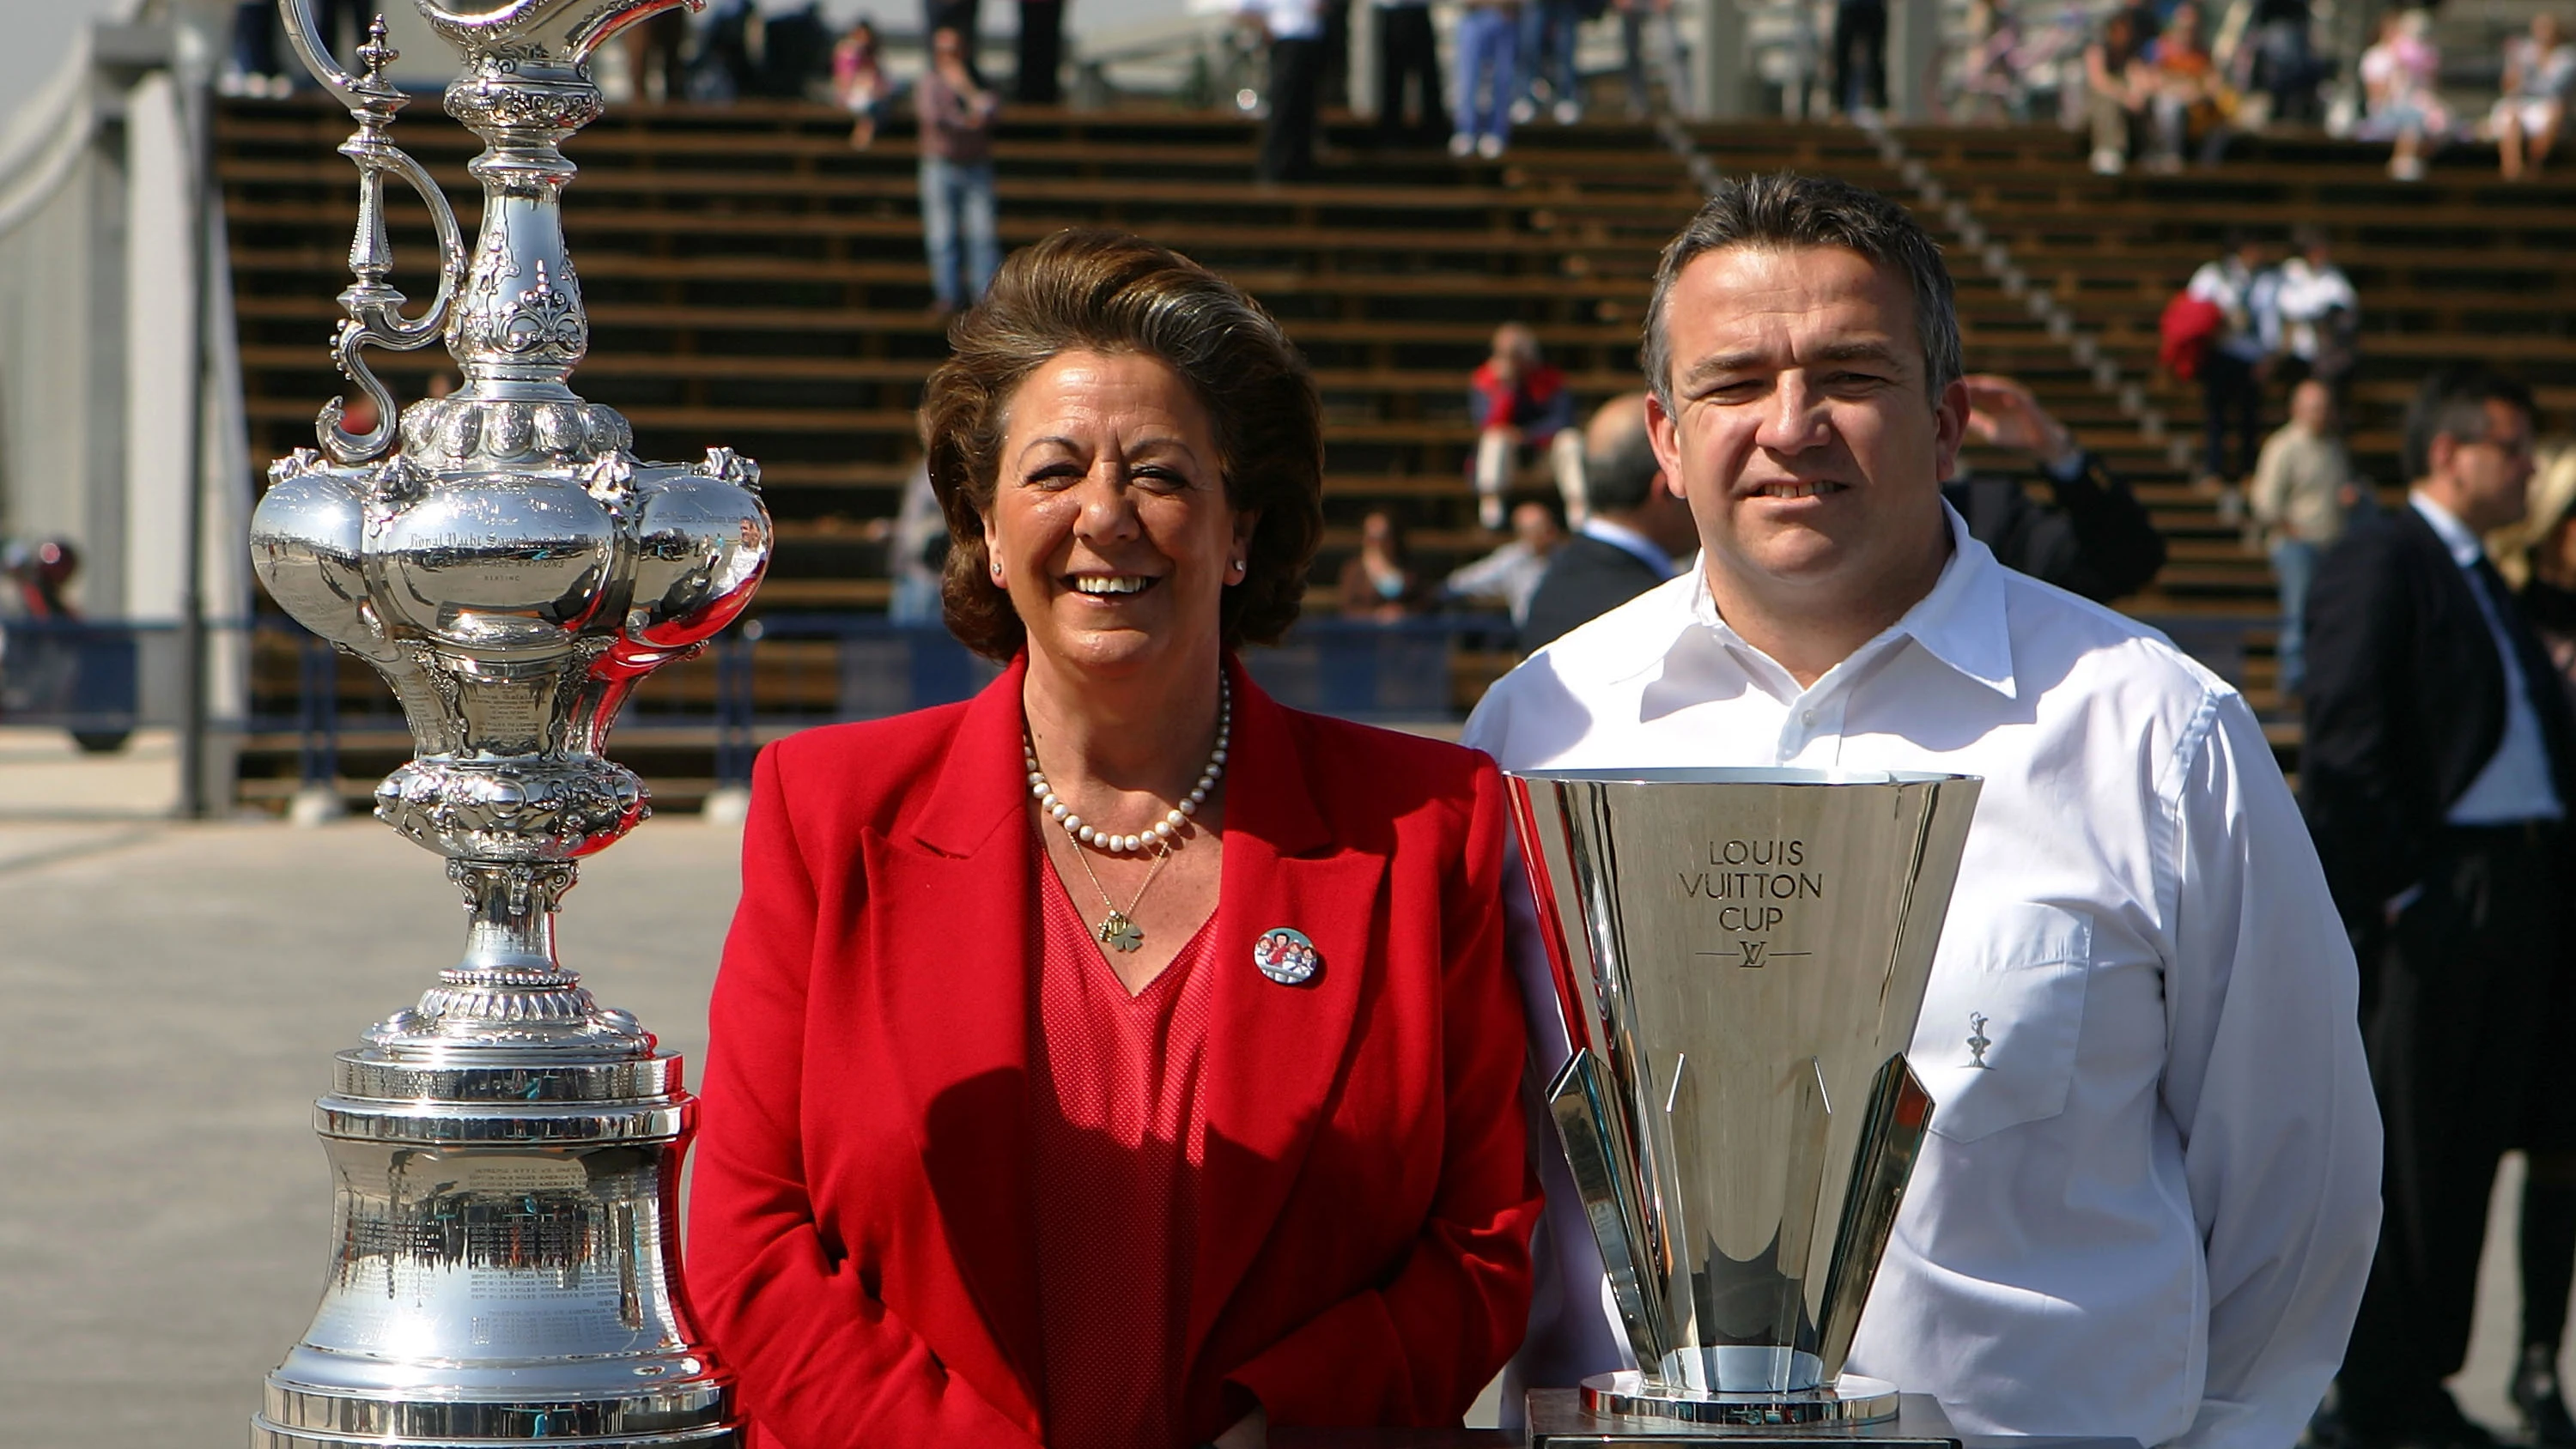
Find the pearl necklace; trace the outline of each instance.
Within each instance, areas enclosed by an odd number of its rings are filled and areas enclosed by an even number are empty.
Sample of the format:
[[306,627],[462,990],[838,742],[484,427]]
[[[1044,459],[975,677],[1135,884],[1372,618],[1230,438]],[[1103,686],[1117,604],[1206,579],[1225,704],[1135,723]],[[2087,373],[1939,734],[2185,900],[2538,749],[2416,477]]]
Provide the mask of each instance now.
[[1127,854],[1145,849],[1168,850],[1172,837],[1203,805],[1224,771],[1230,737],[1230,685],[1221,675],[1218,729],[1210,758],[1193,788],[1175,807],[1149,829],[1137,834],[1112,834],[1086,822],[1055,794],[1039,767],[1032,736],[1024,730],[1024,754],[1028,784],[1041,809],[1077,843],[1111,854]]

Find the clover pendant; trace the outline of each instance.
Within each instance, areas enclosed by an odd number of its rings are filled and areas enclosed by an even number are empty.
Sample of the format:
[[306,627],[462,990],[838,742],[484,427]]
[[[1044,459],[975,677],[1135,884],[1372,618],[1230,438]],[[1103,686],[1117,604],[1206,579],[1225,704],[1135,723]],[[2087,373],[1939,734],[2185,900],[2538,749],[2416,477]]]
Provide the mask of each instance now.
[[1096,936],[1103,945],[1122,952],[1133,952],[1141,948],[1144,937],[1142,930],[1124,914],[1113,910],[1097,929]]

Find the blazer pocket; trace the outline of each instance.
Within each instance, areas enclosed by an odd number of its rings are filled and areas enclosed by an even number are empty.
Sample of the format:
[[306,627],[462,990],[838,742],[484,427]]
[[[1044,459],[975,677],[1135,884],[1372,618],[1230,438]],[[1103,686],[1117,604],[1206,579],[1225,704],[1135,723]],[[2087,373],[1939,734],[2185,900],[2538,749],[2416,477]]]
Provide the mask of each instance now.
[[2081,913],[2054,906],[2015,901],[1996,909],[1985,923],[1984,939],[1967,955],[1936,968],[1908,1057],[1935,1103],[1929,1130],[1953,1141],[1970,1143],[2012,1126],[2053,1117],[2064,1110],[2071,1082],[2091,965],[2091,922]]

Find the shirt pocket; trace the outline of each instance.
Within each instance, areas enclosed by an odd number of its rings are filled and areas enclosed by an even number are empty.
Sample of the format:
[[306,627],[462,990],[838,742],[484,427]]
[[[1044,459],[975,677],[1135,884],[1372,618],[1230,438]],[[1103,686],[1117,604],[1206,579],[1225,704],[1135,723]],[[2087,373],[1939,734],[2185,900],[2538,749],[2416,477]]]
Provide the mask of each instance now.
[[2013,901],[1992,910],[1977,941],[1936,966],[1911,1049],[1909,1062],[1936,1103],[1929,1130],[1954,1142],[1973,1142],[2006,1128],[2055,1116],[2064,1110],[2072,1077],[2091,965],[2093,924],[2086,915],[2060,907]]

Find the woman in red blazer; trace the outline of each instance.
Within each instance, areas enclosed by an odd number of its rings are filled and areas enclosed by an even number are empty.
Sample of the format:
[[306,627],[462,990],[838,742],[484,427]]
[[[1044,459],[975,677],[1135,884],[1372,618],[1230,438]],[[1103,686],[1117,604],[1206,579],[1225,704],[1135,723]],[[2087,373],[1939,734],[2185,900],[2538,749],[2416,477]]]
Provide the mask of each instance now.
[[1502,801],[1492,766],[1465,750],[1284,709],[1259,691],[1231,654],[1287,627],[1321,528],[1319,409],[1303,366],[1266,313],[1194,263],[1132,238],[1068,232],[1016,254],[956,332],[924,405],[933,474],[955,541],[943,586],[951,628],[1010,667],[970,703],[793,736],[761,756],[744,853],[744,892],[717,983],[690,1218],[691,1296],[761,1438],[775,1446],[1258,1447],[1269,1425],[1452,1425],[1523,1336],[1536,1201],[1517,1103],[1522,1021],[1501,957]]

